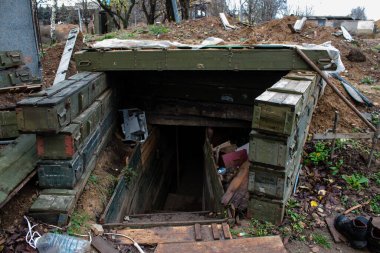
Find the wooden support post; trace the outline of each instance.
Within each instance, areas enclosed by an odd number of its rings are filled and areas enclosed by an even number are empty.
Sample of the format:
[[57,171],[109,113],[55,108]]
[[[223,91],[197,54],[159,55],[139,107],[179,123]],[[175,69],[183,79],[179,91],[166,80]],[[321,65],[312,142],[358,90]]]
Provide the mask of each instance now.
[[178,126],[176,126],[176,156],[177,172],[177,190],[179,189],[180,185],[180,171],[179,154],[179,141]]
[[372,161],[375,148],[378,141],[378,137],[380,133],[380,122],[377,126],[377,129],[372,140],[372,146],[370,154],[368,163],[367,167],[370,168]]
[[[337,111],[335,111],[334,125],[333,128],[333,134],[336,134],[336,131],[339,119],[339,112]],[[332,145],[331,143],[332,148],[330,158],[331,159],[333,158],[335,150],[336,139],[335,137],[332,141]]]
[[326,74],[320,70],[308,56],[300,49],[296,47],[296,51],[301,58],[315,71],[320,75],[333,90],[346,104],[346,105],[350,107],[357,116],[365,123],[369,126],[371,130],[376,131],[376,127],[364,117],[361,113],[335,86],[328,78]]

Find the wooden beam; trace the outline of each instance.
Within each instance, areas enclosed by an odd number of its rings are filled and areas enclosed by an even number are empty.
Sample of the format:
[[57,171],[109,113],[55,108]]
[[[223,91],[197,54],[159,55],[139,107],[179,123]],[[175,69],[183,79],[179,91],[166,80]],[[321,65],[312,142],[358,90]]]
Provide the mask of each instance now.
[[[183,49],[153,49],[131,50],[89,51],[91,50],[76,52],[75,57],[78,71],[119,71],[154,70],[158,71],[167,70],[193,70],[197,71],[214,70],[231,70],[235,71],[242,70],[291,70],[295,69],[302,70],[311,70],[310,66],[297,56],[293,48],[285,45],[254,45],[250,46],[242,46],[239,48],[228,46],[209,48],[199,50]],[[331,66],[331,59],[328,54],[327,50],[304,50],[305,54],[316,64],[321,68],[325,70],[335,70],[337,66]]]
[[166,125],[197,126],[221,127],[242,128],[250,128],[251,123],[247,121],[235,120],[223,120],[215,118],[210,118],[190,116],[184,117],[186,116],[178,116],[158,115],[154,115],[147,113],[147,119],[149,124],[158,125]]
[[313,140],[324,140],[343,139],[369,139],[373,138],[374,134],[374,133],[332,133],[328,133],[320,134],[322,133],[318,133],[313,135]]
[[197,223],[201,224],[202,225],[206,224],[219,223],[227,222],[227,219],[212,219],[208,220],[200,220],[180,221],[169,221],[159,222],[161,221],[153,222],[141,222],[127,223],[129,222],[121,223],[109,223],[103,224],[103,227],[106,228],[128,227],[133,228],[145,228],[163,226],[182,226],[193,225]]
[[117,253],[120,251],[118,250],[117,250],[107,241],[100,236],[97,236],[92,239],[91,244],[98,252],[103,253]]
[[213,253],[229,253],[233,252],[246,253],[285,253],[287,252],[279,236],[268,236],[266,237],[260,237],[239,239],[198,242],[172,243],[158,244],[155,253],[175,253],[179,252],[194,253],[202,253],[206,252]]

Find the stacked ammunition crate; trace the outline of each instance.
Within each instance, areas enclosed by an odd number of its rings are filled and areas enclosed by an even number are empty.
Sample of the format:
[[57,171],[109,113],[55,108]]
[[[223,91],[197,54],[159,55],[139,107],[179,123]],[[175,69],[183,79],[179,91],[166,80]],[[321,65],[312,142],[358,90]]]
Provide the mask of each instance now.
[[75,203],[79,193],[83,187],[95,162],[94,155],[103,140],[109,133],[114,121],[114,111],[112,107],[112,91],[108,88],[105,73],[96,73],[82,72],[47,89],[19,102],[16,109],[19,131],[36,134],[37,153],[40,159],[37,165],[39,186],[45,189],[31,207],[30,214],[35,217],[45,221],[60,224],[65,223]]
[[250,134],[250,138],[249,159],[251,163],[249,175],[249,182],[248,189],[250,193],[249,213],[253,218],[267,221],[277,224],[281,223],[284,215],[285,205],[293,190],[299,172],[303,148],[314,108],[318,99],[320,87],[316,84],[318,79],[316,74],[312,72],[297,72],[293,71],[284,77],[261,95],[255,99],[253,121],[252,126],[253,130]]
[[[32,76],[30,72],[29,68],[25,67],[22,58],[22,53],[19,51],[0,51],[0,89],[3,88],[21,84],[26,83],[32,82]],[[17,125],[16,116],[14,109],[14,106],[7,106],[0,109],[0,139],[7,139],[14,138],[19,136]]]

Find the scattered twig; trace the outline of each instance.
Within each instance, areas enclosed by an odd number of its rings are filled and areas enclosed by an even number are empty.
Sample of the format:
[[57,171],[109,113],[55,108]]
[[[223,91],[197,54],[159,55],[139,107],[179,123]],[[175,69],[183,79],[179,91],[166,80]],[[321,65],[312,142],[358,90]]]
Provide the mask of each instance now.
[[359,204],[350,208],[346,210],[343,214],[346,215],[351,212],[359,208],[369,204],[370,202],[371,201],[367,201],[361,204]]

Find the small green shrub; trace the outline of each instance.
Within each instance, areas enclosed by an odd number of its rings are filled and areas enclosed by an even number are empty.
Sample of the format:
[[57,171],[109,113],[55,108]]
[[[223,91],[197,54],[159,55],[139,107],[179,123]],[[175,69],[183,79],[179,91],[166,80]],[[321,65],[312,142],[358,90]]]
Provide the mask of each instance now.
[[252,218],[250,225],[250,234],[251,234],[258,237],[271,235],[273,230],[275,227],[272,223],[268,222],[263,222],[253,219]]
[[333,165],[328,168],[331,170],[332,175],[334,175],[338,174],[338,173],[342,167],[344,163],[344,160],[343,159],[339,159],[335,164],[331,164]]
[[169,29],[166,27],[162,25],[153,25],[149,26],[149,32],[150,34],[157,35],[167,33],[169,32]]
[[342,176],[342,177],[351,188],[356,190],[360,190],[364,187],[362,186],[368,186],[369,180],[369,179],[362,175],[358,174],[352,174],[351,176],[343,175]]
[[375,81],[372,77],[368,76],[364,77],[361,81],[361,83],[370,85],[374,83],[375,83]]
[[313,165],[318,165],[323,162],[323,163],[327,161],[329,157],[329,149],[326,145],[325,143],[319,141],[319,142],[316,143],[314,147],[315,151],[310,153],[308,156],[311,162],[312,161],[315,164]]

